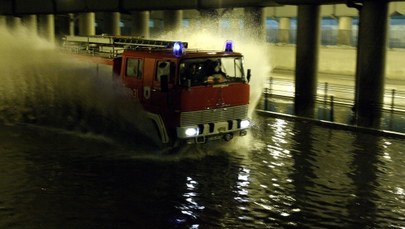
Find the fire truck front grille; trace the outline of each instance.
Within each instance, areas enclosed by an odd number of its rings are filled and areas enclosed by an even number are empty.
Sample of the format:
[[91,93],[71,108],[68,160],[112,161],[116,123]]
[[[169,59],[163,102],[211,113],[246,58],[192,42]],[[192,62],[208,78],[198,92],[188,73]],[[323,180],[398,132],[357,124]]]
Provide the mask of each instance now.
[[248,105],[241,106],[229,107],[226,108],[212,109],[200,111],[182,112],[180,118],[180,125],[181,127],[206,123],[211,123],[231,120],[242,119],[247,118],[248,112]]

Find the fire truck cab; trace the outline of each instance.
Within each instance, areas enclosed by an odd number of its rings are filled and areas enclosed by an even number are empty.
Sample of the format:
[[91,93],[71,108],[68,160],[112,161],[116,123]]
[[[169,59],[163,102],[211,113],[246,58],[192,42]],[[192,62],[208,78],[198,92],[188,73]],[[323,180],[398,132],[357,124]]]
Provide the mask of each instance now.
[[116,77],[120,77],[125,86],[132,90],[134,96],[140,103],[158,130],[162,143],[173,143],[177,141],[183,141],[190,144],[195,143],[204,143],[210,140],[222,139],[229,141],[235,136],[243,136],[247,134],[247,130],[250,126],[250,119],[248,118],[250,70],[245,74],[242,54],[233,51],[231,40],[227,41],[223,51],[208,51],[187,49],[188,44],[184,42],[149,40],[130,37],[98,36],[86,37],[66,36],[64,47],[70,49],[74,46],[77,53],[78,40],[80,40],[79,51],[96,56],[103,56],[109,60],[105,62],[113,65],[113,72]]

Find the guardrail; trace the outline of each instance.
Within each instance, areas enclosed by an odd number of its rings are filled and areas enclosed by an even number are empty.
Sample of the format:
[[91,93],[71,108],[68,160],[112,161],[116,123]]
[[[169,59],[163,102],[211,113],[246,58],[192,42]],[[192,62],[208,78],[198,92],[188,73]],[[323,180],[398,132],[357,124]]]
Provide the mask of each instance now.
[[[317,86],[317,94],[315,98],[317,104],[321,107],[329,112],[328,117],[329,121],[334,121],[336,107],[346,107],[350,112],[354,105],[355,89],[354,85],[335,84],[326,82],[320,82]],[[281,78],[270,77],[266,83],[264,88],[263,95],[264,100],[263,105],[263,110],[270,110],[270,99],[272,98],[283,99],[289,101],[294,101],[294,96],[295,86],[293,80]],[[384,101],[382,105],[382,112],[394,114],[401,114],[405,115],[405,91],[401,91],[394,88],[387,88],[384,92]]]

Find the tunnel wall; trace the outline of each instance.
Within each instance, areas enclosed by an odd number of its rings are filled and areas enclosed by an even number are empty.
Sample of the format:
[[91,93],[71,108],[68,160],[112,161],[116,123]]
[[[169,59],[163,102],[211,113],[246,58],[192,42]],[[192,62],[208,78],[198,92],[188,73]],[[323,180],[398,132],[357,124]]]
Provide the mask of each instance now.
[[[319,72],[328,73],[332,73],[350,75],[355,75],[356,57],[356,49],[349,47],[328,47],[322,46],[320,49],[318,66]],[[295,45],[269,45],[269,49],[271,54],[271,64],[274,69],[279,69],[294,70],[295,66]],[[386,78],[393,79],[405,80],[405,66],[403,62],[405,58],[405,50],[397,49],[391,49],[387,51],[387,59],[385,73],[386,71]]]

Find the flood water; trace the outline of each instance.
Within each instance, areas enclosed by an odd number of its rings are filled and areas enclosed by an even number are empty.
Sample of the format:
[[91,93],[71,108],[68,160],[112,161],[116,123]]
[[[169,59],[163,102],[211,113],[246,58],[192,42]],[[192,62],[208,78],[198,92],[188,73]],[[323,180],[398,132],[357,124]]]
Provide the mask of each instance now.
[[[145,117],[124,88],[111,80],[111,70],[79,63],[49,48],[49,44],[23,31],[14,34],[0,28],[0,67],[3,71],[0,75],[0,228],[247,228],[405,228],[405,140],[364,133],[325,128],[312,123],[253,115],[254,125],[249,135],[226,144],[211,143],[197,146],[187,146],[171,151],[158,149],[151,126],[146,125]],[[252,81],[252,94],[261,95],[262,82],[260,75],[266,76],[267,66],[254,68],[253,61],[260,65],[267,58],[257,55],[256,43],[249,43],[252,49],[246,57],[247,67],[256,70]]]
[[321,127],[309,123],[257,116],[255,120],[256,124],[250,135],[231,144],[222,145],[210,144],[197,147],[193,146],[167,154],[145,144],[127,145],[102,136],[33,126],[1,126],[0,137],[0,228],[286,228],[405,228],[405,144],[403,140]]

